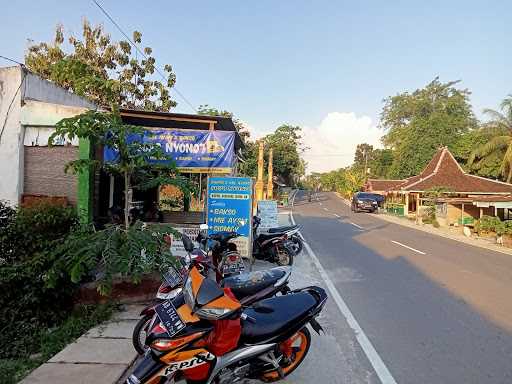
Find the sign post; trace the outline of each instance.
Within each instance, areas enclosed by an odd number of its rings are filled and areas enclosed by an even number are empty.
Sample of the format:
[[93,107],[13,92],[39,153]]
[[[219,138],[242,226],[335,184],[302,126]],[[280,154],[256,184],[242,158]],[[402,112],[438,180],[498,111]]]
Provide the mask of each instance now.
[[252,260],[252,179],[240,177],[209,177],[207,191],[207,221],[209,234],[225,231],[233,232],[237,232],[240,236],[233,240],[242,256]]

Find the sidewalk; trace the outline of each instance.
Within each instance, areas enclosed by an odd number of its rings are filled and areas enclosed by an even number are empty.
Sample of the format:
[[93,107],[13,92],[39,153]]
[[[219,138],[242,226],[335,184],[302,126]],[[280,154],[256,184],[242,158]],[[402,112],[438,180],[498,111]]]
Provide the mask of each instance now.
[[[469,238],[461,233],[456,233],[463,230],[460,226],[455,233],[456,229],[446,228],[435,228],[429,224],[417,225],[416,223],[405,218],[389,215],[385,213],[382,213],[377,215],[371,215],[377,218],[383,220],[396,224],[414,229],[464,243],[470,245],[505,254],[512,255],[512,249],[496,244],[494,238],[485,238],[479,237],[475,234],[472,234]],[[350,202],[336,193],[342,202],[350,207]]]
[[139,318],[140,305],[126,305],[125,310],[114,315],[112,319],[90,330],[53,357],[49,361],[33,371],[30,375],[19,383],[24,384],[62,384],[67,383],[84,384],[88,383],[103,384],[112,384],[117,383],[119,379],[130,366],[137,356],[132,344],[132,331]]

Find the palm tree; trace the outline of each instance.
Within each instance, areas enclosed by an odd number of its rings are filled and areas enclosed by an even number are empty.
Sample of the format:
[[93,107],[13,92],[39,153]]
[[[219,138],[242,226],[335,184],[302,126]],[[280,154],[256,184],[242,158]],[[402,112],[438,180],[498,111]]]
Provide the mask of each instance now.
[[500,104],[500,111],[489,109],[482,111],[492,119],[485,124],[484,128],[497,132],[498,134],[490,139],[489,141],[473,150],[468,159],[468,166],[476,165],[480,161],[497,153],[504,153],[500,170],[501,174],[505,177],[507,182],[510,183],[512,179],[512,94],[509,94]]

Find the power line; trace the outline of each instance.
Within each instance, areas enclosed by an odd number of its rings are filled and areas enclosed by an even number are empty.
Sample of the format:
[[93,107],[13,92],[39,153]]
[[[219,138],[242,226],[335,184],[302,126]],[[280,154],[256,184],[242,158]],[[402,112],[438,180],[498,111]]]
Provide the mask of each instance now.
[[[147,56],[124,31],[108,12],[95,0],[92,0],[93,2],[102,12],[114,25],[119,31],[142,56],[147,60],[148,58]],[[197,108],[193,106],[193,104],[189,102],[185,96],[174,86],[170,89],[174,91],[179,95],[184,102],[197,114]],[[164,81],[167,81],[167,78],[157,66],[155,66],[155,69],[159,75],[163,78]]]
[[15,63],[21,66],[24,66],[24,64],[8,57],[1,55],[0,54],[0,58],[4,59],[11,62]]

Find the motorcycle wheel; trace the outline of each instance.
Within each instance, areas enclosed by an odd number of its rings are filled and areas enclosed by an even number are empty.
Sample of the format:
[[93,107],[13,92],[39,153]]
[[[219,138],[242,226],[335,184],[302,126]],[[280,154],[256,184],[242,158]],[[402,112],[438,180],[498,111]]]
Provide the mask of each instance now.
[[292,266],[293,264],[293,258],[294,256],[293,251],[284,246],[280,246],[282,247],[277,247],[276,252],[275,258],[277,265],[282,266]]
[[153,316],[148,314],[139,320],[134,329],[132,336],[132,342],[135,349],[139,355],[143,355],[146,350],[145,342],[147,329],[153,317]]
[[[292,351],[290,358],[283,358],[281,361],[281,368],[285,377],[292,373],[302,362],[306,356],[309,350],[311,342],[311,336],[307,327],[304,327],[291,337],[292,340],[293,338]],[[267,372],[259,379],[265,382],[273,382],[281,380],[281,378],[277,370]]]
[[294,236],[291,238],[292,244],[293,242],[293,248],[296,256],[302,252],[303,246],[302,239],[298,236]]

